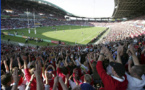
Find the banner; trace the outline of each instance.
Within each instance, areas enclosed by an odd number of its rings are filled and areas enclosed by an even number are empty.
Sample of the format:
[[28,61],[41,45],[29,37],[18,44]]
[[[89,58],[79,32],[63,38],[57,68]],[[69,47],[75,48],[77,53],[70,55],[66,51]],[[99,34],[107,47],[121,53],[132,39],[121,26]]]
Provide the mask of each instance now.
[[8,33],[6,32],[4,32],[3,31],[4,35],[8,35]]
[[26,44],[22,43],[17,43],[21,46],[24,46]]
[[29,38],[26,36],[22,36],[22,38]]
[[41,25],[41,23],[35,23],[35,25]]
[[[51,40],[51,43],[59,44],[59,41],[55,41]],[[63,42],[60,43],[63,45],[65,45],[65,43]]]
[[20,35],[14,35],[17,37],[23,37]]
[[52,43],[58,44],[60,42],[51,40],[51,44]]
[[63,42],[60,43],[63,45],[65,45],[65,43]]
[[14,34],[7,33],[9,34],[7,35],[14,36]]
[[51,40],[43,39],[43,41],[47,42],[51,42]]

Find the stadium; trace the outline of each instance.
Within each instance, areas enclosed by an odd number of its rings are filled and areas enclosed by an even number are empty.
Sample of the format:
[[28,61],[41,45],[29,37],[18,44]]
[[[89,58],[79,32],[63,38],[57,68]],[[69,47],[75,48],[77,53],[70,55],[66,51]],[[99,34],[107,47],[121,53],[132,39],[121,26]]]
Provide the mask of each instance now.
[[98,0],[30,0],[1,0],[1,90],[145,90],[145,0],[111,0],[107,1],[103,0],[102,1]]

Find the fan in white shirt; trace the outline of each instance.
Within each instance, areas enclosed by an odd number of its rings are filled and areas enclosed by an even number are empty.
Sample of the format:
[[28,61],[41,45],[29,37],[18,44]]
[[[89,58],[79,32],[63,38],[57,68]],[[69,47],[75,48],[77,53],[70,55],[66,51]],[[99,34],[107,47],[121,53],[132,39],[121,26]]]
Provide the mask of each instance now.
[[[128,50],[129,51],[128,54],[133,58],[130,60],[128,60],[128,70],[130,74],[130,76],[127,72],[126,74],[128,82],[128,89],[126,90],[143,90],[143,88],[145,85],[145,78],[144,71],[145,65],[140,65],[139,61],[136,55],[135,54],[134,48],[131,44],[130,47]],[[132,63],[134,63],[134,66],[132,66]]]

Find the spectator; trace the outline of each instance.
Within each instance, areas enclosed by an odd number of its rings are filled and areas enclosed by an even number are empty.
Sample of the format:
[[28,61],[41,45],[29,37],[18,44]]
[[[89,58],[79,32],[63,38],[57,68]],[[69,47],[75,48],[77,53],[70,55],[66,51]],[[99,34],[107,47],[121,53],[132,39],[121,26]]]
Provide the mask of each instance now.
[[[100,52],[100,54],[96,67],[99,75],[104,85],[104,89],[111,90],[126,90],[127,88],[128,81],[127,80],[126,76],[124,76],[125,74],[125,70],[124,66],[119,63],[114,62],[113,58],[111,54],[107,48],[103,47]],[[112,67],[112,72],[113,76],[107,75],[106,71],[103,69],[102,62],[104,59],[104,54],[108,56],[109,60],[111,61],[110,64]]]
[[[128,82],[128,90],[142,90],[145,85],[145,79],[144,70],[145,66],[140,65],[139,61],[136,55],[135,54],[134,47],[131,45],[130,44],[129,51],[131,54],[132,59],[130,60],[128,62],[128,68],[130,75],[127,73],[126,74]],[[132,61],[133,59],[134,65],[135,66],[132,66]]]

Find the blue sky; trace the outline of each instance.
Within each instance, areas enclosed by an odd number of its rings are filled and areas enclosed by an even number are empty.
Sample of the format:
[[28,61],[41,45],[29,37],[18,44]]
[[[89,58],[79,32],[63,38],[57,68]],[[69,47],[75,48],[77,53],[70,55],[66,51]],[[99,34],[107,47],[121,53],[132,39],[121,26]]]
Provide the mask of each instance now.
[[114,0],[46,0],[44,1],[48,1],[62,8],[70,13],[71,13],[77,16],[88,17],[111,17],[113,13],[114,9]]

